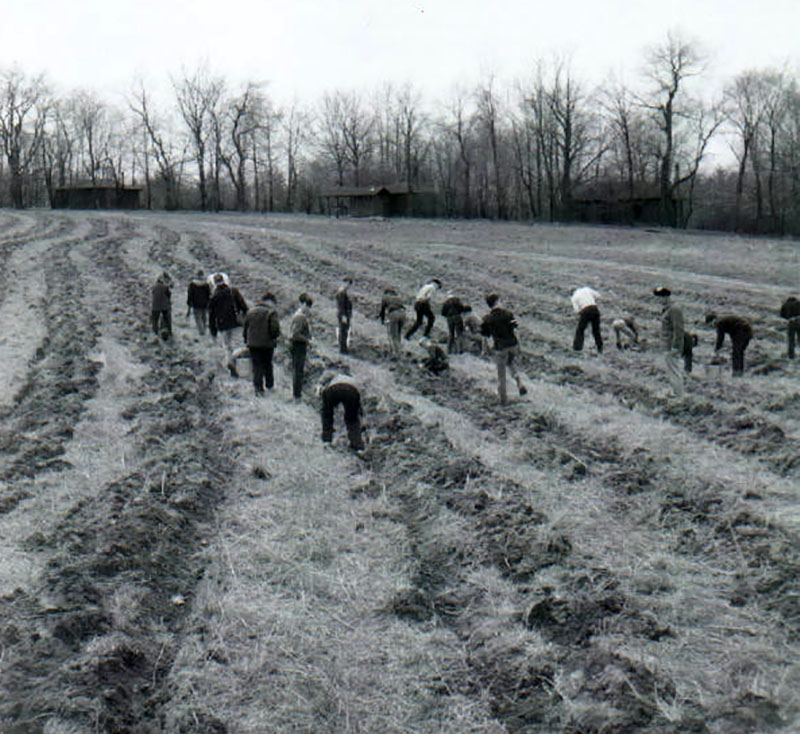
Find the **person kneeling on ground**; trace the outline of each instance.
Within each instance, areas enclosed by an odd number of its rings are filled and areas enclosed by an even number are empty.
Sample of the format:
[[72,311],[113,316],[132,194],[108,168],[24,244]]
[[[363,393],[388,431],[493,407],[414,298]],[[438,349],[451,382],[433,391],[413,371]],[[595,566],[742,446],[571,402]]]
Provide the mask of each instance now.
[[332,443],[334,430],[334,415],[337,407],[342,404],[344,412],[344,420],[349,439],[351,449],[358,451],[364,448],[361,420],[363,413],[361,394],[356,382],[350,375],[343,372],[338,373],[328,369],[323,375],[318,386],[318,392],[322,401],[321,407],[322,441],[326,443]]
[[449,368],[449,361],[447,355],[444,350],[427,337],[423,337],[419,342],[419,346],[426,352],[426,356],[418,364],[433,374],[438,375]]
[[637,328],[633,317],[628,316],[614,319],[611,326],[615,336],[616,342],[616,348],[619,350],[625,350],[640,351],[639,337]]
[[265,386],[270,390],[274,387],[273,364],[274,350],[280,335],[280,326],[278,317],[275,307],[276,300],[274,294],[267,291],[253,308],[249,309],[245,317],[243,327],[243,338],[249,350],[252,368],[252,377],[256,395],[263,395]]

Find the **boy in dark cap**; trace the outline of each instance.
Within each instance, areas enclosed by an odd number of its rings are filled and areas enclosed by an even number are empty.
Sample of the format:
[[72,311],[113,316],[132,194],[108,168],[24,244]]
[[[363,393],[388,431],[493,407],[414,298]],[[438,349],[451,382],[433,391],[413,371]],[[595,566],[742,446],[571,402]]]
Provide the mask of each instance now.
[[753,335],[752,326],[746,319],[732,315],[719,317],[713,312],[708,312],[705,318],[705,323],[709,326],[716,328],[717,336],[715,347],[715,353],[721,351],[726,333],[730,336],[732,348],[732,375],[741,376],[744,370],[744,353]]
[[348,352],[349,342],[349,332],[351,324],[352,314],[352,301],[347,290],[352,283],[351,277],[344,277],[342,283],[336,294],[337,314],[337,329],[339,349],[340,353],[345,354]]

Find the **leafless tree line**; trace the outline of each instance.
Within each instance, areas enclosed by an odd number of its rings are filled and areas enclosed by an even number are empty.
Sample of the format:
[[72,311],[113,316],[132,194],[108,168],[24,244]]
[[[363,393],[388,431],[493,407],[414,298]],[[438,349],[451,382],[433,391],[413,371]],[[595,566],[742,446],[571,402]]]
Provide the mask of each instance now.
[[[661,224],[800,234],[800,86],[788,70],[756,69],[737,75],[711,100],[694,94],[707,65],[698,43],[670,33],[662,44],[647,51],[636,88],[610,79],[599,89],[587,89],[563,58],[538,63],[528,78],[502,88],[491,75],[473,89],[458,89],[428,110],[414,85],[385,85],[372,93],[339,89],[328,92],[314,107],[276,107],[264,83],[250,81],[237,87],[204,64],[171,79],[171,99],[158,105],[143,82],[135,83],[124,104],[115,106],[86,89],[59,96],[42,76],[30,76],[16,68],[0,70],[0,203],[17,207],[48,204],[57,188],[82,183],[142,187],[147,208],[317,212],[321,193],[333,187],[399,183],[439,191],[442,216],[555,221],[587,218],[587,202],[615,202],[631,213],[636,202],[656,202]],[[713,140],[724,141],[736,158],[735,170],[703,170]]]

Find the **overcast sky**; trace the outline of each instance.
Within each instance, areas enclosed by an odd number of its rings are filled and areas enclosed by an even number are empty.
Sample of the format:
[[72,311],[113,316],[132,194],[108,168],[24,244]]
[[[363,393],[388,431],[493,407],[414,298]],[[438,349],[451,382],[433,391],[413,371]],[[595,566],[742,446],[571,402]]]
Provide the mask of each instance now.
[[721,80],[745,68],[788,64],[796,71],[800,62],[800,0],[519,0],[238,0],[131,0],[0,0],[0,68],[17,64],[29,74],[44,72],[60,90],[83,86],[105,92],[127,93],[137,75],[157,86],[204,61],[230,81],[265,80],[276,102],[317,101],[326,89],[370,89],[384,81],[411,82],[431,99],[445,95],[456,84],[472,85],[492,73],[499,81],[526,77],[537,59],[567,54],[576,77],[598,84],[610,71],[633,81],[640,69],[645,48],[663,41],[671,28],[700,41],[712,55],[711,73]]

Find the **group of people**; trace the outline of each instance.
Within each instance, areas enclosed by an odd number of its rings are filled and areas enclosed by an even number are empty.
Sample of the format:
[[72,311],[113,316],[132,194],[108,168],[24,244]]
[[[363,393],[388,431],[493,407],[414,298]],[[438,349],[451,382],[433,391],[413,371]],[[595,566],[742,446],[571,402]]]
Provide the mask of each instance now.
[[[406,330],[406,301],[395,289],[387,288],[383,293],[378,318],[386,326],[391,357],[400,357],[403,336],[408,341],[421,328],[420,346],[426,354],[419,364],[436,375],[448,368],[448,354],[462,353],[471,346],[484,355],[491,349],[496,367],[500,404],[506,404],[508,374],[514,379],[520,396],[528,392],[517,369],[520,347],[516,331],[518,323],[513,313],[503,306],[499,294],[491,293],[484,298],[489,312],[480,320],[455,292],[449,291],[441,304],[441,314],[447,322],[447,353],[429,337],[436,319],[433,303],[443,284],[440,278],[432,278],[420,288],[413,302],[414,320]],[[226,364],[232,376],[238,376],[238,359],[250,359],[253,385],[257,397],[274,387],[273,357],[282,335],[275,295],[267,290],[251,308],[223,271],[207,276],[199,270],[187,286],[187,318],[192,315],[199,333],[221,338]],[[692,371],[693,350],[699,337],[685,329],[682,309],[673,302],[671,290],[662,286],[653,291],[661,310],[661,346],[664,353],[667,376],[674,395],[679,398],[684,394],[684,374]],[[350,445],[356,449],[363,447],[361,436],[362,405],[359,388],[344,368],[337,373],[325,372],[318,388],[322,401],[322,440],[332,441],[334,408],[343,404]],[[287,340],[291,361],[293,398],[298,401],[302,396],[308,347],[312,340],[310,317],[313,299],[306,291],[299,295]],[[571,303],[577,319],[572,346],[575,351],[583,350],[585,332],[590,327],[598,354],[604,350],[598,292],[585,285],[571,293]],[[720,352],[727,334],[732,344],[732,372],[738,376],[744,372],[744,353],[754,334],[748,320],[737,316],[719,316],[709,311],[704,322],[717,330],[715,352]],[[171,277],[164,271],[152,287],[152,329],[161,339],[170,339],[172,332],[171,307]],[[353,279],[345,276],[335,294],[338,350],[343,354],[348,354],[354,306],[349,291]],[[618,350],[641,350],[639,330],[632,316],[618,316],[610,322]],[[781,306],[780,315],[788,321],[788,356],[794,358],[796,342],[800,341],[800,300],[792,296]],[[245,346],[234,348],[234,336],[240,327]]]
[[[684,394],[684,374],[693,371],[693,351],[699,342],[698,335],[686,329],[682,310],[672,299],[672,291],[661,285],[653,290],[653,294],[660,304],[661,346],[664,353],[667,376],[674,396],[681,399]],[[745,352],[753,337],[752,324],[745,318],[735,315],[718,316],[714,311],[705,313],[704,324],[716,330],[715,355],[720,353],[727,335],[731,344],[731,367],[733,376],[742,376],[745,366]],[[572,349],[579,351],[583,349],[585,331],[590,325],[598,353],[603,351],[603,342],[600,327],[599,294],[590,287],[581,287],[574,291],[571,298],[573,309],[578,316]],[[795,358],[795,345],[800,339],[800,299],[790,295],[783,303],[780,310],[780,316],[787,320],[787,352],[789,360]],[[639,334],[635,321],[630,315],[614,318],[611,325],[616,339],[616,349],[640,350]],[[720,361],[715,357],[714,362]]]

